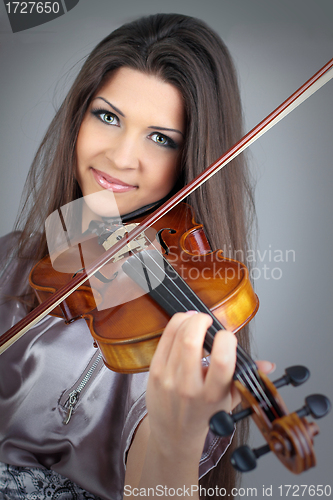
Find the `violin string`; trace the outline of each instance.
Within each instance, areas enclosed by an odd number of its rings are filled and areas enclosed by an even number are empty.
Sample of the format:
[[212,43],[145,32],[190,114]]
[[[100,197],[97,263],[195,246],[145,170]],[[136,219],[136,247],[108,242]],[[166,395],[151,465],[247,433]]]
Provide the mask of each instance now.
[[[242,383],[250,389],[263,407],[270,407],[271,404],[264,391],[253,370],[256,370],[256,366],[254,362],[242,348],[238,344],[237,350],[240,355],[240,359],[237,359],[237,365],[239,372],[236,376],[240,381]],[[175,282],[165,272],[165,277],[169,280],[171,284],[183,297],[193,309],[199,311],[199,309]],[[171,292],[170,287],[167,287],[153,272],[149,267],[149,271],[153,276],[167,292],[169,294],[174,298],[176,302],[183,305],[185,300],[181,301],[178,297],[176,293],[176,295]],[[217,321],[205,304],[199,299],[199,303],[201,304],[203,310]],[[160,270],[164,273],[164,269],[159,264],[150,254],[147,254],[151,260],[158,268]],[[189,291],[193,293],[184,280],[177,274],[178,277],[184,286],[189,289]],[[135,258],[140,261],[141,265],[145,268],[148,266],[142,261],[142,259],[135,254]],[[215,330],[215,334],[219,330],[213,324],[210,328]],[[251,361],[247,370],[245,368],[248,363],[247,358]],[[162,255],[163,259],[166,265],[169,265]],[[133,271],[137,272],[132,266]],[[244,362],[245,367],[242,366]],[[248,377],[250,373],[251,378]],[[178,311],[174,309],[176,313]],[[222,329],[224,327],[220,325]]]
[[[255,364],[246,351],[237,343],[237,359],[236,366],[239,371],[238,373],[236,369],[236,377],[243,385],[248,387],[252,389],[253,394],[256,396],[257,400],[262,402],[263,406],[271,407],[271,403],[264,392],[254,370],[258,369]],[[215,330],[214,334],[216,334],[218,330],[214,324],[210,327]],[[212,314],[209,310],[209,313],[212,317]],[[251,359],[251,363],[247,362]],[[259,393],[261,393],[261,398]],[[258,393],[257,387],[259,391]]]
[[245,351],[240,347],[242,346],[237,345],[237,359],[236,364],[235,377],[245,386],[252,390],[253,394],[261,404],[263,408],[270,408],[271,404],[262,387],[256,373],[253,369],[252,364],[249,364],[245,356],[244,355]]
[[[260,402],[263,409],[271,409],[272,405],[269,399],[264,391],[264,389],[261,384],[260,379],[257,377],[255,372],[251,368],[249,371],[248,366],[249,366],[246,360],[242,359],[242,354],[237,353],[240,359],[240,363],[238,363],[237,367],[240,371],[236,373],[237,379],[245,385],[245,381],[252,386],[252,382],[254,382],[260,393],[262,397],[257,397],[258,401]],[[249,382],[248,374],[250,374],[252,380]],[[244,367],[242,366],[244,361]]]
[[[244,385],[249,387],[257,398],[259,402],[262,402],[263,406],[272,406],[264,391],[253,369],[256,365],[247,353],[238,344],[237,348],[237,352],[239,355],[239,360],[237,357],[237,368],[241,371],[235,375]],[[198,311],[197,307],[173,280],[165,272],[165,275],[172,285],[185,299],[189,303],[191,307]],[[154,274],[149,267],[149,271],[165,290],[173,296],[173,297],[178,303],[183,305],[183,303],[177,296],[172,293],[168,287]],[[156,266],[164,273],[164,269],[159,264],[151,255],[147,253]],[[143,267],[147,267],[135,252],[131,254],[140,262]],[[200,301],[206,313],[212,316],[212,314],[209,309]],[[177,272],[177,275],[184,285],[189,288],[186,282],[182,279]],[[160,254],[166,265],[169,265],[166,259]],[[215,326],[211,325],[215,330],[215,334],[218,330]],[[152,246],[157,250],[153,242],[151,242]],[[135,272],[137,271],[131,266]],[[248,377],[249,373],[251,378]]]
[[[242,381],[242,374],[243,376],[243,384],[251,388],[259,401],[263,399],[265,400],[267,405],[270,406],[270,403],[263,391],[262,387],[258,381],[258,379],[253,371],[254,367],[256,371],[256,366],[254,362],[240,346],[237,346],[237,350],[240,355],[240,359],[238,361],[238,368],[240,371],[238,378]],[[199,310],[196,306],[174,281],[165,273],[166,278],[171,281],[172,285],[195,310]],[[154,264],[164,273],[164,271],[156,260],[149,254],[147,254]],[[200,301],[203,310],[210,315],[213,316],[209,309],[205,304]],[[185,287],[189,289],[189,291],[193,293],[184,280],[177,274],[179,279]],[[175,300],[179,303],[183,303],[176,295],[172,294]],[[160,284],[170,293],[170,289],[167,287],[159,280]],[[247,362],[246,358],[250,359],[251,362],[246,371]],[[165,258],[161,256],[167,267],[169,265]],[[144,267],[144,264],[139,257],[135,256],[141,263]],[[219,330],[213,325],[211,328],[215,329],[215,333]],[[154,274],[155,279],[158,279],[151,269],[149,269],[152,274]],[[251,381],[248,376],[249,372],[252,379]],[[244,363],[245,367],[244,369],[242,362]],[[218,319],[214,318],[215,322]],[[218,325],[222,328],[224,326]],[[153,243],[154,249],[155,247]],[[259,391],[258,393],[257,387]]]
[[[263,388],[254,372],[256,370],[256,366],[254,362],[245,351],[242,351],[245,356],[250,362],[250,363],[246,370],[247,361],[243,359],[245,366],[245,368],[240,364],[241,358],[238,362],[238,370],[241,370],[236,375],[238,379],[242,380],[241,374],[243,374],[244,385],[248,385],[256,396],[259,402],[264,399],[269,407],[270,403],[263,391]],[[172,284],[183,296],[190,304],[190,306],[196,310],[199,310],[195,305],[171,278],[166,273],[166,275]],[[164,269],[153,258],[150,254],[147,254],[151,260],[158,268],[164,275]],[[167,267],[169,264],[156,248],[155,243],[150,241],[151,244],[159,254],[164,261]],[[184,280],[177,274],[178,278],[189,291],[193,293]],[[205,310],[205,312],[212,316],[210,311],[202,302],[197,296],[197,298]],[[154,276],[168,293],[171,291],[154,275]],[[172,294],[175,300],[180,304],[183,304],[177,296]],[[139,260],[144,270],[146,266],[140,258]],[[133,257],[138,258],[136,254],[132,252]],[[253,381],[249,380],[248,373],[249,373]],[[237,346],[237,350],[239,350],[241,346]],[[260,398],[259,391],[263,395]],[[255,390],[257,386],[260,391]],[[173,267],[173,272],[176,272]],[[218,320],[214,318],[216,322]],[[224,327],[220,325],[222,329]],[[153,274],[151,270],[149,271]]]

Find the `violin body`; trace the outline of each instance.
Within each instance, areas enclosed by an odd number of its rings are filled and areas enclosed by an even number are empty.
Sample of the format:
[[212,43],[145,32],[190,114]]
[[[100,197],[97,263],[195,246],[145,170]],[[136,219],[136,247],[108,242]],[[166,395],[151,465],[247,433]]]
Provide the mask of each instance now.
[[[101,351],[106,365],[114,371],[129,373],[148,370],[159,339],[169,319],[169,315],[147,294],[142,295],[141,289],[121,270],[125,257],[104,267],[103,276],[110,282],[106,283],[95,277],[77,290],[57,307],[52,314],[63,317],[68,323],[82,317],[86,320],[93,336]],[[250,282],[247,268],[241,263],[224,257],[221,250],[212,252],[202,226],[195,222],[193,212],[189,205],[182,203],[156,222],[150,230],[149,237],[152,241],[152,228],[155,239],[160,245],[164,257],[187,283],[198,297],[205,303],[226,329],[236,332],[244,326],[255,315],[259,304]],[[78,247],[72,247],[57,258],[55,267],[65,270],[71,269],[72,273],[55,271],[48,256],[32,269],[30,276],[30,284],[35,290],[39,301],[43,302],[49,295],[72,279],[73,273],[83,267],[80,255],[84,254],[86,266],[105,250],[93,237],[80,242],[81,254]],[[52,275],[52,285],[46,280],[47,275]]]

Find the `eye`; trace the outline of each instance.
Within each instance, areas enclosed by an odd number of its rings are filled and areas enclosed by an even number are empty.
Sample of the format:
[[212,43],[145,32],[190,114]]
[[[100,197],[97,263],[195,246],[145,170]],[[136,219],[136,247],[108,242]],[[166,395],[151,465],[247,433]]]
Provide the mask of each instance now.
[[167,145],[168,143],[168,139],[164,136],[160,134],[156,133],[155,133],[151,135],[152,140],[157,143],[163,145]]
[[150,137],[153,141],[154,142],[162,146],[167,147],[174,149],[178,149],[178,145],[170,138],[169,137],[156,132],[152,134],[151,133]]
[[116,118],[114,114],[110,113],[102,113],[100,116],[103,121],[108,124],[114,124],[116,122]]
[[117,116],[113,113],[109,111],[101,109],[94,109],[90,112],[95,116],[103,122],[109,125],[119,125],[119,120]]

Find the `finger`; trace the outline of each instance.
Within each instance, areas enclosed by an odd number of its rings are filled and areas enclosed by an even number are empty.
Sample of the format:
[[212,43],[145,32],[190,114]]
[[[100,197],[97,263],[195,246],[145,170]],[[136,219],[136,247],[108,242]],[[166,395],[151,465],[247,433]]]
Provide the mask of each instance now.
[[266,374],[267,374],[271,373],[275,371],[276,367],[275,363],[265,360],[260,360],[262,361],[256,361],[256,364],[259,370]]
[[212,325],[212,319],[208,314],[199,313],[194,316],[192,316],[182,323],[177,332],[174,342],[173,348],[168,361],[168,369],[179,376],[184,390],[186,393],[187,387],[195,389],[198,384],[202,385],[203,381],[202,364],[201,360],[202,356],[202,349],[207,329]]
[[214,342],[211,354],[210,365],[206,377],[205,383],[207,395],[213,402],[216,397],[216,400],[222,400],[229,396],[230,396],[230,401],[235,393],[231,394],[231,390],[233,383],[233,375],[235,370],[236,360],[236,353],[237,339],[230,331],[221,330],[215,335]]
[[190,311],[186,313],[176,313],[171,319],[168,323],[160,339],[156,350],[152,359],[151,366],[151,370],[154,366],[158,366],[162,367],[166,365],[172,348],[177,331],[182,323],[187,320],[190,316],[196,314],[194,311]]

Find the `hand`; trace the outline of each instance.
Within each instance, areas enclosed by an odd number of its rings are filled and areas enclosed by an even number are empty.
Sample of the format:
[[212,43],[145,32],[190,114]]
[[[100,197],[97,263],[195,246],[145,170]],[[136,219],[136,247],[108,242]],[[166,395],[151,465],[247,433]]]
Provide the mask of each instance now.
[[237,340],[231,332],[221,331],[216,334],[210,360],[210,365],[204,368],[201,361],[203,344],[206,332],[213,320],[207,314],[193,313],[179,313],[173,316],[166,328],[159,343],[151,364],[147,392],[147,403],[151,436],[163,452],[171,454],[180,453],[185,450],[190,453],[196,453],[200,457],[207,431],[210,416],[220,410],[231,411],[240,401],[240,397],[233,383],[233,376],[235,368]]
[[[141,423],[134,437],[128,456],[126,475],[126,483],[135,486],[153,486],[157,484],[169,484],[173,486],[196,484],[198,466],[208,428],[208,423],[211,416],[222,409],[229,411],[241,401],[233,382],[233,376],[235,368],[237,340],[231,332],[225,331],[218,332],[215,338],[209,367],[202,366],[202,348],[206,332],[212,321],[208,315],[193,312],[176,314],[167,325],[151,363],[147,392],[148,417]],[[263,361],[257,364],[263,372],[268,373],[275,367],[271,363]]]

